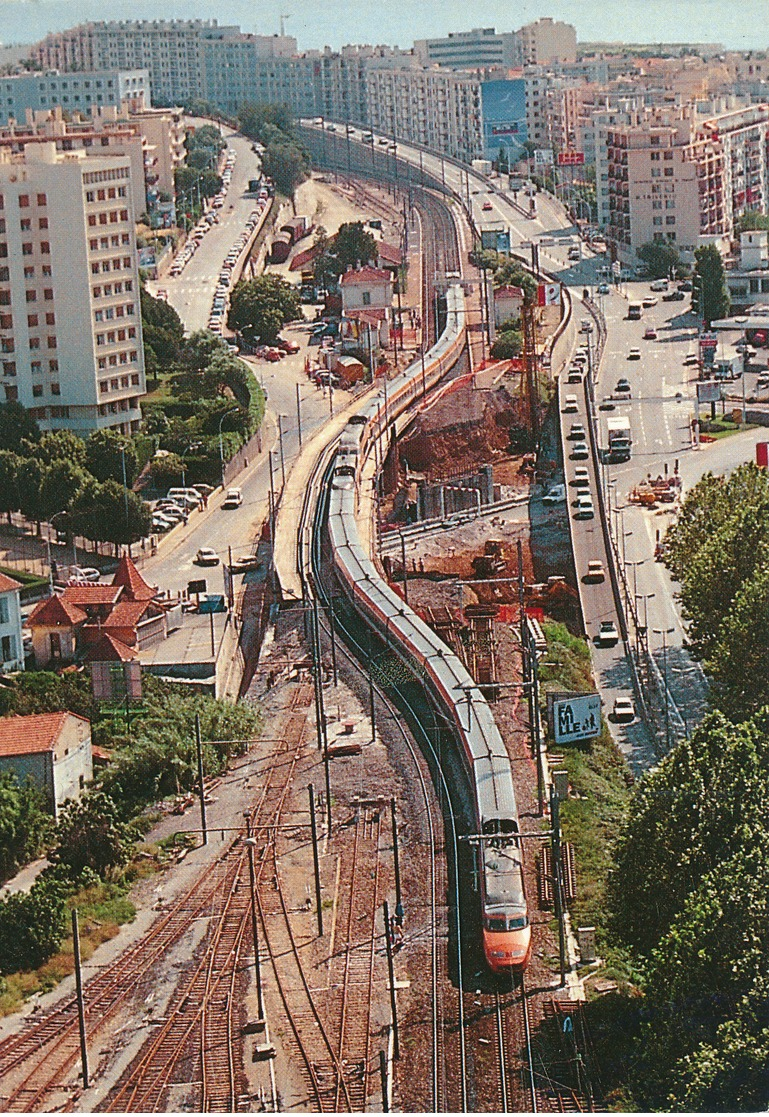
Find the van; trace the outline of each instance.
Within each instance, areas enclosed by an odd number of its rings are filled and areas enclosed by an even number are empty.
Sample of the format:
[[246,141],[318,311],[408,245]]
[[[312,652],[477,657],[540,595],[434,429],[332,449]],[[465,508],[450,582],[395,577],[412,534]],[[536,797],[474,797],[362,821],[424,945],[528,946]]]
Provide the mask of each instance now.
[[566,394],[563,410],[564,413],[577,413],[579,409],[578,402],[576,394]]
[[168,500],[175,501],[183,505],[196,506],[201,502],[201,494],[196,488],[172,488],[168,490],[167,497]]

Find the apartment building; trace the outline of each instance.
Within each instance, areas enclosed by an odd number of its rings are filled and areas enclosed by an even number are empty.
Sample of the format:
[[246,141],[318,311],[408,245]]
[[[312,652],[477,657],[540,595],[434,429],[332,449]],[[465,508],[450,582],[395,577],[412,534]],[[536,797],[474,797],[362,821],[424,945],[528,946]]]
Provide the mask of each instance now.
[[518,65],[551,65],[561,62],[576,62],[576,29],[572,25],[556,21],[549,17],[539,19],[520,28],[516,34],[519,45],[520,55]]
[[444,38],[415,40],[413,45],[414,55],[425,66],[436,64],[447,68],[460,70],[500,66],[506,68],[516,67],[520,53],[515,32],[497,33],[493,27],[460,32],[450,33]]
[[538,148],[559,151],[575,149],[582,105],[593,93],[593,87],[572,78],[559,76],[545,67],[528,68],[524,73],[525,89],[526,125],[528,137]]
[[607,233],[616,246],[618,259],[631,263],[642,244],[653,242],[673,244],[685,258],[693,253],[699,242],[699,187],[697,166],[690,156],[690,121],[683,111],[670,112],[668,124],[654,117],[636,125],[616,126],[607,130],[608,188],[608,218]]
[[85,435],[96,429],[115,427],[126,433],[138,429],[141,416],[139,402],[145,390],[137,256],[134,230],[135,204],[129,157],[88,155],[85,151],[58,152],[54,141],[27,144],[21,153],[0,147],[0,398],[22,402],[44,430],[67,429]]
[[368,122],[371,128],[410,142],[421,144],[454,158],[468,162],[483,155],[483,138],[480,79],[472,73],[433,68],[422,68],[414,59],[411,67],[404,67],[397,58],[371,59],[367,66],[367,104]]
[[24,122],[28,111],[37,112],[59,104],[68,113],[78,112],[88,115],[96,108],[108,106],[119,107],[126,98],[147,105],[151,104],[149,72],[145,69],[128,71],[110,70],[80,73],[57,72],[12,74],[0,78],[0,126],[11,119]]
[[50,34],[33,48],[32,56],[45,67],[67,70],[86,69],[146,69],[150,73],[154,105],[172,105],[188,102],[196,98],[208,99],[206,58],[213,53],[219,62],[219,70],[224,71],[231,65],[236,74],[249,66],[249,60],[285,57],[296,55],[296,40],[287,36],[244,36],[237,26],[219,26],[216,20],[156,20],[152,21],[126,21],[90,22],[66,31]]

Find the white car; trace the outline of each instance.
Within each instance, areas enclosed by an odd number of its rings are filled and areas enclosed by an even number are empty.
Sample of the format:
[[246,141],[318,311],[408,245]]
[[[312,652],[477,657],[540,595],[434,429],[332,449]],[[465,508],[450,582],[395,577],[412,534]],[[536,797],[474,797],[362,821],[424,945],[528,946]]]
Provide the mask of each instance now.
[[595,511],[592,496],[588,494],[582,494],[578,496],[576,504],[575,518],[580,519],[590,519],[594,517]]
[[231,488],[228,491],[222,506],[223,509],[233,509],[239,507],[243,501],[243,496],[240,488]]
[[589,485],[590,483],[590,475],[588,467],[584,466],[576,466],[574,470],[574,475],[573,482],[576,486]]
[[635,709],[633,701],[629,698],[623,697],[616,697],[613,704],[613,721],[620,723],[625,723],[635,721]]
[[553,487],[543,498],[543,504],[549,505],[553,505],[566,502],[566,490],[564,485],[558,484]]
[[194,560],[197,565],[205,566],[210,565],[218,565],[220,561],[219,555],[212,548],[202,547],[197,552]]

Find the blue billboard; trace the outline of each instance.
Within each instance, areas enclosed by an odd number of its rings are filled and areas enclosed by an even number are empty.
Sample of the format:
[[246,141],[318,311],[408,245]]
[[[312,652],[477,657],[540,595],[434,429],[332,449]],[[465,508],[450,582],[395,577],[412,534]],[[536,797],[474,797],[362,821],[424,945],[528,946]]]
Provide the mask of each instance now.
[[522,144],[527,140],[525,82],[521,77],[517,79],[488,81],[481,84],[481,104],[484,150],[484,157],[493,161],[498,159],[500,148],[505,150],[511,165],[521,157]]

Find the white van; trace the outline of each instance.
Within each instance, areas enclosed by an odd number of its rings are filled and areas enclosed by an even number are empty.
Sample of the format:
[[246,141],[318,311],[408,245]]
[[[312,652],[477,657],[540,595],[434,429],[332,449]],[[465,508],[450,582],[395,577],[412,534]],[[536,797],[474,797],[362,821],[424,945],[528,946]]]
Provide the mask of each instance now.
[[191,507],[196,507],[201,501],[201,494],[196,488],[172,488],[168,490],[167,499]]

